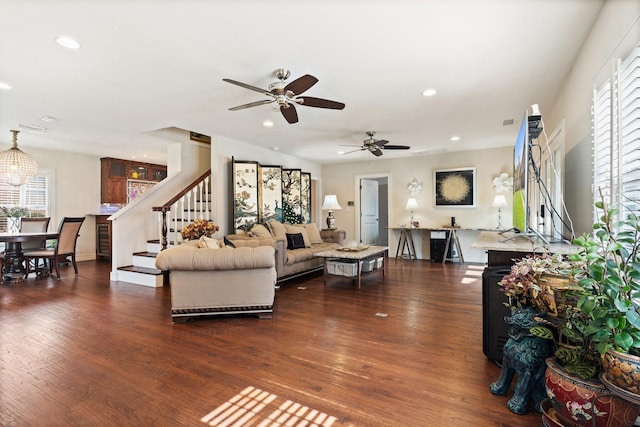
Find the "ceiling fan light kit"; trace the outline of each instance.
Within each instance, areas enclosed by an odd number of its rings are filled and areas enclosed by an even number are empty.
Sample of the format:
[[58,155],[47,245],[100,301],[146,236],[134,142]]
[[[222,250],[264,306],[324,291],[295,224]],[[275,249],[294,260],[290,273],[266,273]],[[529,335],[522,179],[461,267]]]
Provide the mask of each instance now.
[[294,104],[320,108],[341,110],[345,107],[344,103],[319,98],[304,96],[299,96],[318,82],[317,78],[311,75],[307,74],[285,85],[285,81],[290,75],[290,70],[283,68],[279,68],[274,71],[274,75],[280,80],[270,84],[268,90],[230,79],[223,79],[223,81],[260,93],[269,97],[269,99],[249,103],[230,108],[230,112],[272,103],[277,103],[283,116],[289,124],[293,124],[298,122],[298,115]]

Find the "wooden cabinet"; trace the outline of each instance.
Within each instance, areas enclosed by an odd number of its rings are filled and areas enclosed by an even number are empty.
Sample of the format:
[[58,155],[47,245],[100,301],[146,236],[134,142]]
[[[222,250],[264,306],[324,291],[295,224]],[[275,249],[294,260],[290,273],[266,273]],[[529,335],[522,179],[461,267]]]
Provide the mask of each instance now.
[[166,177],[167,173],[166,166],[113,158],[101,158],[101,203],[120,204],[124,205],[128,203],[127,192],[127,180],[156,181],[160,181]]

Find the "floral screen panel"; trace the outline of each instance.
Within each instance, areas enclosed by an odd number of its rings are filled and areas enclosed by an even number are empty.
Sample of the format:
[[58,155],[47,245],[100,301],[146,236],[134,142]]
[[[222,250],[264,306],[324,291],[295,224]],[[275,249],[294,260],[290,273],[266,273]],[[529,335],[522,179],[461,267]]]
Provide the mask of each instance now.
[[301,191],[300,208],[301,206],[300,215],[300,223],[310,223],[312,218],[311,217],[311,173],[301,172]]
[[258,223],[258,210],[259,206],[258,199],[258,172],[259,166],[257,162],[253,161],[233,161],[233,181],[234,203],[233,220],[234,230],[248,231],[254,224]]
[[282,195],[283,217],[284,222],[294,224],[303,222],[301,219],[301,177],[302,173],[300,169],[282,169]]
[[274,219],[280,222],[283,222],[282,195],[282,170],[281,166],[276,166],[260,165],[260,179],[261,183],[260,188],[261,192],[260,199],[260,216],[259,220],[263,223],[269,220]]

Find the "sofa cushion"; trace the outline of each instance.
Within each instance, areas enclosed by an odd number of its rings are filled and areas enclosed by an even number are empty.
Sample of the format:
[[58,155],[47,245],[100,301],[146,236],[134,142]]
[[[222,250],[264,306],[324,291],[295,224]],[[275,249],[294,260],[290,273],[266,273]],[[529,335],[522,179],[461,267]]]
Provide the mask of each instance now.
[[187,271],[228,270],[266,268],[275,267],[274,247],[270,246],[261,246],[254,248],[245,247],[237,248],[225,248],[215,249],[198,247],[198,241],[192,241],[161,251],[156,258],[155,266],[162,271],[180,270]]
[[[294,225],[289,225],[285,224],[284,226],[287,234],[301,234],[303,238],[304,242],[304,247],[311,247],[311,244],[310,239],[304,227],[298,227]],[[288,247],[289,249],[293,249],[294,248]]]
[[304,224],[295,224],[295,226],[299,228],[303,228],[306,232],[308,236],[310,244],[314,244],[323,243],[322,236],[321,238],[320,232],[315,223],[308,223]]
[[287,247],[292,250],[295,249],[306,248],[303,237],[301,233],[294,234],[290,233],[286,233],[287,241]]
[[267,224],[271,232],[272,236],[276,238],[277,239],[283,239],[286,243],[286,230],[284,225],[278,221],[274,220],[270,220]]
[[201,236],[199,240],[198,240],[200,249],[201,248],[207,248],[216,249],[220,248],[220,243],[215,239],[205,236]]
[[250,230],[250,234],[255,237],[272,237],[271,233],[270,232],[264,225],[260,224],[255,224]]

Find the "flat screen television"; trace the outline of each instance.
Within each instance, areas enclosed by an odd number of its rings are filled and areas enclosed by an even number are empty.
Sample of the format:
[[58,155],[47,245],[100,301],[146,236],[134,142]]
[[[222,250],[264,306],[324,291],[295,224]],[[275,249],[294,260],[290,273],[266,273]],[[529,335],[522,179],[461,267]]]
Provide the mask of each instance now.
[[528,116],[525,112],[514,147],[514,152],[513,165],[514,169],[513,178],[513,219],[512,217],[513,228],[522,233],[526,233],[530,230],[529,225],[529,191],[528,187],[529,157],[529,141]]

